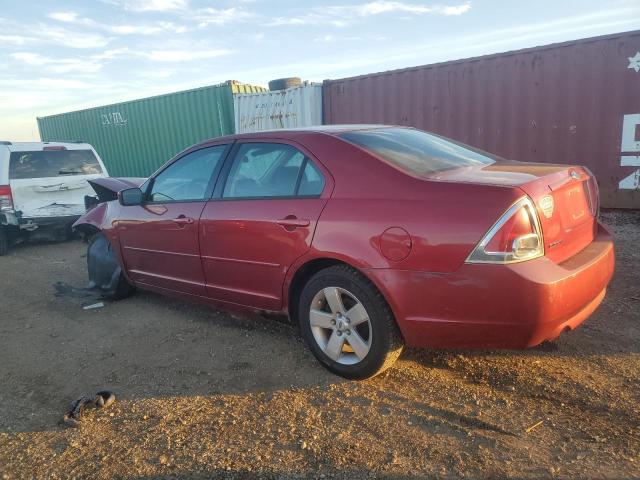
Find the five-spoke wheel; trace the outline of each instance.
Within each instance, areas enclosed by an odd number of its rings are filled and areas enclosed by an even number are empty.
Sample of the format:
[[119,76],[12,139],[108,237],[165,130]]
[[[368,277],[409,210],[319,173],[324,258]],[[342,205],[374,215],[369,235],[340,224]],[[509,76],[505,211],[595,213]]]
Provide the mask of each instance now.
[[302,332],[314,355],[333,372],[349,378],[364,378],[372,376],[388,368],[399,355],[402,349],[402,340],[391,311],[380,293],[368,280],[355,270],[345,265],[338,265],[318,272],[308,282],[301,295],[298,315]]

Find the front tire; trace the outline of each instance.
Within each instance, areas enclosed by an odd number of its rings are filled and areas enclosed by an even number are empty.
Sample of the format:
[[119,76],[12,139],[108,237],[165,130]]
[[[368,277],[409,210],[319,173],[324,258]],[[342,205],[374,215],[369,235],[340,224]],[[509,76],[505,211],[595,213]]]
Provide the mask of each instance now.
[[315,357],[327,368],[335,374],[351,379],[365,379],[383,372],[393,364],[402,352],[403,346],[402,338],[392,313],[383,296],[371,282],[354,269],[346,265],[338,265],[322,270],[314,275],[305,286],[300,297],[298,316],[302,334]]
[[90,285],[94,288],[98,288],[107,299],[118,300],[131,296],[135,291],[135,287],[129,284],[123,274],[120,266],[108,238],[101,231],[92,237],[88,245],[87,256],[87,262]]
[[9,249],[9,242],[8,233],[6,228],[2,226],[0,226],[0,256],[3,256],[7,254]]

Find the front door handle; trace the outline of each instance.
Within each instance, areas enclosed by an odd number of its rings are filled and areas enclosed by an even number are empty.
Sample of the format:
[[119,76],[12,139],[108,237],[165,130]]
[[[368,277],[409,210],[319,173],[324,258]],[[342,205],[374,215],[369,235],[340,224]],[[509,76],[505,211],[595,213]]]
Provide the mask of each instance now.
[[290,215],[282,219],[276,221],[277,224],[283,227],[288,230],[292,230],[299,227],[308,227],[310,224],[310,220],[306,219],[300,219],[293,215]]
[[184,215],[180,215],[180,216],[172,220],[175,223],[179,225],[185,225],[192,224],[194,223],[194,219],[189,217],[187,217]]

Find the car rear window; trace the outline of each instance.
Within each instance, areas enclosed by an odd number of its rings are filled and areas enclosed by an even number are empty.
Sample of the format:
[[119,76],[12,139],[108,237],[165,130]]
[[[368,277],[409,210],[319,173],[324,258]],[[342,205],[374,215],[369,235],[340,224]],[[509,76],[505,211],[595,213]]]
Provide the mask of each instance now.
[[12,152],[10,156],[10,179],[23,179],[98,174],[102,173],[102,169],[94,153],[90,150],[46,150],[44,151],[30,151]]
[[436,135],[417,130],[405,128],[387,128],[381,129],[349,132],[341,134],[341,138],[359,146],[396,166],[410,174],[425,175],[461,167],[491,164],[501,159],[496,156]]

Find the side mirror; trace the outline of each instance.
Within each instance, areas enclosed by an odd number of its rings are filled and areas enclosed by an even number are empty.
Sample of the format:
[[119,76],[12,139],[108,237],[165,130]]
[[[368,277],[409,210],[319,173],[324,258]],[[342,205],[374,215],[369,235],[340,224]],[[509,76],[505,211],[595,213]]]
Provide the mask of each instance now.
[[123,190],[118,193],[118,199],[120,204],[124,206],[134,206],[141,205],[143,201],[143,191],[139,188],[132,188]]

